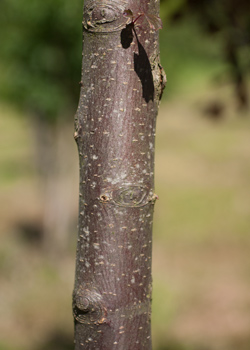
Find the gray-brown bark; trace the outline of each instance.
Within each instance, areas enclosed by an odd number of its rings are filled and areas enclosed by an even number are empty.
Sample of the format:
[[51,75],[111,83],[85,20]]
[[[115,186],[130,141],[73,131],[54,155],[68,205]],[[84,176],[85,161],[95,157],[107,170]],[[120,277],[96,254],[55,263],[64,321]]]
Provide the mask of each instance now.
[[124,10],[131,9],[135,15],[142,12],[158,15],[160,1],[86,0],[84,6],[83,26],[84,32],[82,74],[80,99],[75,122],[75,136],[78,146],[80,165],[79,229],[77,247],[75,285],[73,295],[73,312],[75,320],[75,349],[132,350],[151,349],[151,331],[150,322],[152,281],[151,276],[152,231],[154,199],[154,149],[155,127],[159,101],[164,85],[164,75],[159,62],[158,33],[151,30],[146,21],[140,20],[133,28],[123,16]]

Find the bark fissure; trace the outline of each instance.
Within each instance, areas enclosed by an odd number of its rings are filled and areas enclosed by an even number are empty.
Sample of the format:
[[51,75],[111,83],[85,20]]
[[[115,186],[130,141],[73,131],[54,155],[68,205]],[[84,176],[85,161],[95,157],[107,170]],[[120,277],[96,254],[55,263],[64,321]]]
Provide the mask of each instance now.
[[151,333],[150,324],[152,280],[151,273],[153,207],[157,197],[154,193],[154,150],[155,126],[160,94],[160,89],[156,88],[155,79],[160,74],[159,65],[158,34],[152,30],[143,22],[132,30],[133,37],[129,45],[124,46],[125,31],[128,25],[123,15],[125,8],[131,8],[135,13],[140,11],[158,14],[158,1],[103,1],[85,0],[83,17],[84,39],[80,98],[75,121],[75,138],[78,146],[80,169],[79,222],[76,262],[76,273],[73,297],[73,313],[75,321],[75,349],[132,350],[151,349]]

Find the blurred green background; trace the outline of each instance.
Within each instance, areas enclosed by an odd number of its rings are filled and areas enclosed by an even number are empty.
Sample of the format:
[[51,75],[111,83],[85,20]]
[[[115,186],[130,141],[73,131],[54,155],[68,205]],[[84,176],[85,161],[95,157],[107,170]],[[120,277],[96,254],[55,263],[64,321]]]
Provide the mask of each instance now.
[[[250,2],[241,0],[161,0],[163,27],[160,33],[161,62],[167,74],[168,82],[161,104],[157,123],[155,187],[160,199],[156,204],[154,223],[153,275],[154,282],[152,324],[154,350],[249,350],[250,342],[250,142],[249,80],[250,58]],[[71,310],[71,294],[73,289],[78,197],[78,159],[73,137],[73,120],[78,100],[81,63],[82,35],[81,31],[82,2],[77,0],[32,0],[2,0],[0,4],[0,30],[1,34],[0,59],[0,123],[1,127],[0,150],[0,228],[1,232],[0,257],[0,350],[62,350],[73,349],[73,322]]]

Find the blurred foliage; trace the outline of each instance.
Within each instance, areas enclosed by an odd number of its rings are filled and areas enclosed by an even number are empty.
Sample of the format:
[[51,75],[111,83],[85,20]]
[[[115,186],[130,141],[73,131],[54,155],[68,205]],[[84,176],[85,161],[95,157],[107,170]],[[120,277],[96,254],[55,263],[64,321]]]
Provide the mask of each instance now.
[[[3,34],[0,49],[0,67],[2,73],[0,79],[0,90],[1,98],[10,102],[16,106],[40,115],[50,121],[54,120],[59,116],[69,115],[67,111],[76,109],[79,92],[79,87],[81,64],[82,31],[81,27],[82,15],[82,1],[74,0],[70,2],[64,0],[46,1],[35,0],[31,2],[27,0],[2,0],[0,4],[0,29]],[[161,0],[161,16],[167,31],[161,31],[161,37],[167,37],[169,41],[161,41],[161,47],[163,66],[167,66],[167,73],[172,75],[170,84],[181,83],[178,79],[178,72],[192,72],[192,65],[207,71],[216,70],[223,58],[229,68],[227,76],[234,81],[236,94],[239,102],[243,106],[248,106],[247,89],[245,76],[250,69],[250,52],[249,48],[250,38],[250,2],[246,0],[235,1],[231,0],[218,1],[194,0]],[[194,44],[197,49],[200,44],[203,57],[199,57],[193,52]],[[212,67],[203,64],[207,54],[208,60],[213,56],[215,61],[209,63]],[[169,65],[170,58],[181,62],[178,67]],[[183,36],[173,36],[177,31],[182,31]],[[172,55],[171,51],[177,48],[182,49]],[[183,57],[188,57],[188,61],[183,61]],[[190,54],[186,53],[189,47]]]
[[191,17],[182,21],[177,25],[172,25],[168,22],[164,25],[164,29],[159,33],[160,37],[160,44],[161,62],[167,74],[168,82],[165,91],[163,95],[163,99],[167,99],[178,96],[180,93],[189,94],[193,92],[197,87],[216,80],[220,80],[226,73],[227,67],[221,56],[220,49],[220,40],[215,40],[209,36],[205,36],[200,30],[198,23]]
[[164,21],[168,20],[174,17],[186,4],[186,0],[161,0],[160,3],[160,8],[161,16]]
[[199,24],[199,30],[197,27],[197,32],[202,31],[203,35],[206,34],[218,39],[219,37],[221,55],[229,67],[228,75],[235,85],[235,94],[237,98],[239,108],[245,108],[249,107],[249,101],[247,83],[247,75],[249,74],[250,66],[250,4],[249,0],[224,0],[220,1],[214,0],[180,0],[176,1],[172,0],[161,0],[161,13],[164,20],[171,23],[171,25],[178,24],[186,18],[194,18]]
[[1,98],[8,101],[13,105],[41,114],[50,120],[54,120],[59,114],[64,115],[63,111],[71,109],[76,106],[79,93],[79,87],[81,64],[81,45],[82,31],[81,27],[82,15],[82,1],[48,0],[2,0],[0,6],[0,29],[2,36],[0,51],[0,66],[1,70],[0,85]]

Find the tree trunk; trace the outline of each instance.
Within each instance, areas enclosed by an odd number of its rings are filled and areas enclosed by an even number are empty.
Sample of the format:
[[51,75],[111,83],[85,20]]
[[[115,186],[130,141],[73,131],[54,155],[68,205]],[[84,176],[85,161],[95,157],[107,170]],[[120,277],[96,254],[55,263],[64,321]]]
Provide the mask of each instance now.
[[84,35],[82,73],[80,99],[75,122],[75,137],[78,147],[80,163],[79,227],[77,247],[75,284],[73,295],[73,311],[75,322],[75,349],[130,350],[151,349],[151,329],[150,324],[152,280],[151,275],[152,235],[153,209],[156,196],[154,192],[154,146],[156,118],[160,98],[165,84],[164,73],[159,62],[158,33],[152,29],[142,16],[134,25],[123,16],[124,10],[131,9],[136,17],[140,13],[159,15],[159,1],[131,0],[127,1],[119,0],[86,0],[84,6],[83,25]]
[[[235,87],[235,93],[237,100],[238,108],[243,111],[248,109],[249,103],[248,98],[248,94],[247,81],[245,77],[245,73],[241,67],[240,64],[238,56],[239,54],[239,50],[238,45],[235,44],[234,40],[230,36],[227,41],[226,50],[226,58],[230,66],[232,79]],[[230,30],[230,34],[231,36],[231,32]]]

